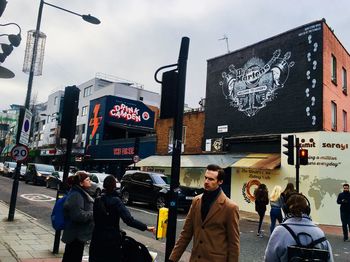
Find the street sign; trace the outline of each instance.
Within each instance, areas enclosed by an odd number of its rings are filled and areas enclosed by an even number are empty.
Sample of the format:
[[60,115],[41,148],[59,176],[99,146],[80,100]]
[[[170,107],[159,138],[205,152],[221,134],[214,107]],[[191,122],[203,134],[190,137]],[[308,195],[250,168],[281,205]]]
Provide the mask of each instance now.
[[30,130],[32,114],[27,108],[24,115],[24,117],[21,132],[19,143],[26,145],[28,145]]
[[133,162],[136,163],[140,161],[140,157],[138,155],[134,155],[133,158]]
[[11,151],[11,155],[12,159],[16,161],[17,162],[21,162],[26,160],[28,156],[29,152],[29,148],[27,146],[19,144],[18,144],[14,146]]

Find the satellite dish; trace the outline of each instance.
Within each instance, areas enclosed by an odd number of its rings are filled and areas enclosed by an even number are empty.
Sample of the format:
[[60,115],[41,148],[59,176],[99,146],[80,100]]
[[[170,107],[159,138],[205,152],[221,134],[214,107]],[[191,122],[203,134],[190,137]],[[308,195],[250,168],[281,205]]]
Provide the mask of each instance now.
[[12,71],[4,67],[0,66],[0,78],[13,78],[15,75]]

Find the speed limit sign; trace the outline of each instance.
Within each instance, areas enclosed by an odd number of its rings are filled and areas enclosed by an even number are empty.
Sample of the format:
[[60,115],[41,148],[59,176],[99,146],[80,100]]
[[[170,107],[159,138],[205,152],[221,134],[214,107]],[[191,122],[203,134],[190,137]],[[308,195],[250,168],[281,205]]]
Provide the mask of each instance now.
[[16,161],[17,162],[21,162],[26,160],[28,156],[29,152],[29,148],[27,146],[20,144],[18,144],[14,146],[11,151],[11,155],[12,159]]

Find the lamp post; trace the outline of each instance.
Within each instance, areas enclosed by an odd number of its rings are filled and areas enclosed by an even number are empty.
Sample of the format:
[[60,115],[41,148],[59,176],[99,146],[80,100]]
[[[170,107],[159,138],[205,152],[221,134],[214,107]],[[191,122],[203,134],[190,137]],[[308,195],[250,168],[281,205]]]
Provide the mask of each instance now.
[[[40,0],[40,2],[35,33],[34,36],[34,42],[31,60],[29,75],[27,90],[25,102],[24,109],[29,109],[34,74],[36,57],[37,53],[38,44],[38,40],[40,32],[41,21],[43,8],[44,4],[46,4],[50,6],[67,12],[81,17],[85,21],[94,24],[99,24],[100,20],[97,18],[90,15],[82,15],[57,6]],[[21,164],[19,161],[17,164],[12,190],[10,204],[8,217],[8,221],[13,221],[14,217],[17,196],[19,180],[19,175]],[[24,113],[20,114],[17,131],[16,142],[18,144],[20,139],[21,129],[24,119]]]

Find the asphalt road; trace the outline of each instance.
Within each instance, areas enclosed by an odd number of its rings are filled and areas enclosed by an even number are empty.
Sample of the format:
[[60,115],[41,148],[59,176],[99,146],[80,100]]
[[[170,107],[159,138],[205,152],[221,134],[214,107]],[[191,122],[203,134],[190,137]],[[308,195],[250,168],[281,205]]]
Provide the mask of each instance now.
[[[56,194],[56,190],[46,188],[42,186],[35,186],[30,184],[26,184],[20,180],[16,208],[26,213],[35,218],[41,223],[49,227],[51,227],[50,216]],[[246,219],[241,219],[240,224],[241,238],[241,250],[240,261],[246,262],[263,261],[263,256],[268,240],[268,224],[264,222],[263,229],[266,233],[266,236],[262,238],[256,237],[257,222]],[[156,225],[157,212],[148,205],[137,203],[127,207],[135,218],[142,221],[147,224],[152,225]],[[335,261],[349,261],[350,247],[350,242],[342,242],[342,236],[326,235],[332,246]],[[12,188],[12,179],[0,175],[0,199],[9,204]],[[182,228],[186,214],[179,212],[177,220],[177,235]],[[136,230],[128,227],[121,222],[121,227],[127,229],[144,236],[149,237],[149,233]],[[158,253],[158,261],[164,261],[164,254]],[[159,244],[165,247],[165,240],[161,240]],[[191,251],[191,246],[189,246],[187,251]]]

